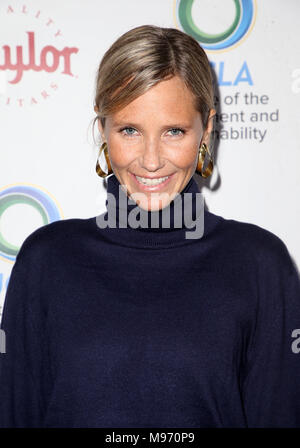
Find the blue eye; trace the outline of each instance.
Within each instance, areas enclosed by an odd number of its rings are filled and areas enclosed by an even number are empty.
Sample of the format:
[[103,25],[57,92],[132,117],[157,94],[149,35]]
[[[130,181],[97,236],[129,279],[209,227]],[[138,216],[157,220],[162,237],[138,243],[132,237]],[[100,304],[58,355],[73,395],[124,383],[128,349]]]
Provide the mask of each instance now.
[[184,134],[185,132],[183,129],[179,128],[173,128],[169,130],[172,131],[177,131],[181,132],[179,133],[172,134],[175,136]]
[[[130,131],[135,131],[135,129],[131,127],[125,127],[121,129],[120,132],[123,133],[123,131],[132,130]],[[124,135],[129,136],[135,135],[131,132],[127,133],[126,131]]]

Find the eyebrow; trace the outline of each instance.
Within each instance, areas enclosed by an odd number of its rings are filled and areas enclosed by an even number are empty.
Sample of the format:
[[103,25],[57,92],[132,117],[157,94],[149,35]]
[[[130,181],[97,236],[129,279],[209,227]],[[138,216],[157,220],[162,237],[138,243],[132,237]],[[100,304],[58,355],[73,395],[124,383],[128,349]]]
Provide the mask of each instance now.
[[[125,126],[134,128],[138,128],[143,130],[143,126],[138,123],[135,123],[123,120],[118,120],[120,121],[113,121],[112,126],[113,127],[120,127]],[[166,129],[179,128],[190,129],[192,126],[190,124],[182,123],[171,123],[163,126],[162,129]]]

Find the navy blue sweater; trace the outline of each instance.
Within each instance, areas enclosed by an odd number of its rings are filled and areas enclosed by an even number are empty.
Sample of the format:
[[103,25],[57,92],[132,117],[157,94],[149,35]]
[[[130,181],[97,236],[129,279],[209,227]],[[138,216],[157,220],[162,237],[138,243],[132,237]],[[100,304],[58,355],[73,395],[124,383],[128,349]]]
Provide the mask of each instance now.
[[[150,427],[155,428],[200,427],[300,427],[300,278],[286,246],[278,236],[256,225],[225,218],[204,210],[204,234],[198,239],[185,239],[186,228],[162,228],[100,228],[98,218],[62,220],[45,225],[29,235],[22,245],[12,270],[4,305],[1,327],[6,332],[6,353],[0,354],[0,427]],[[116,196],[118,209],[118,179],[113,175],[108,178],[108,191]],[[193,177],[183,191],[192,193],[193,202],[199,189]]]

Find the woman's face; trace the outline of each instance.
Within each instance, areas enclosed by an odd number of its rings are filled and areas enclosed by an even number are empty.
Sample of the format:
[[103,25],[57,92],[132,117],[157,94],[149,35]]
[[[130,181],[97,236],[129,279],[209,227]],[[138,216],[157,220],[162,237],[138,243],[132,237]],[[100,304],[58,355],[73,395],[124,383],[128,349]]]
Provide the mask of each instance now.
[[211,112],[206,131],[203,128],[200,114],[194,107],[192,92],[188,89],[180,77],[176,76],[170,79],[161,81],[122,109],[106,118],[105,129],[101,127],[100,120],[98,120],[99,129],[102,135],[102,139],[108,143],[108,151],[112,169],[121,184],[127,186],[127,194],[131,196],[140,207],[146,210],[158,210],[167,206],[186,185],[195,171],[197,164],[199,147],[202,142],[208,143],[212,125],[213,109]]

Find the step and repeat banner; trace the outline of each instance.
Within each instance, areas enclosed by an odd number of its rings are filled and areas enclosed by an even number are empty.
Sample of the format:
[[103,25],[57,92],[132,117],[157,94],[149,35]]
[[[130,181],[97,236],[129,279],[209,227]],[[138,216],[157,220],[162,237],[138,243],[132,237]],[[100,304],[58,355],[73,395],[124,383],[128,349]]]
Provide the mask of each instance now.
[[300,177],[300,47],[299,30],[300,2],[295,0],[144,0],[0,0],[0,316],[12,267],[19,249],[25,238],[37,228],[53,221],[71,218],[86,218],[97,215],[105,209],[106,190],[102,179],[97,176],[95,169],[98,149],[94,143],[91,124],[94,117],[93,100],[97,67],[105,51],[122,33],[143,23],[180,29],[193,36],[204,48],[212,65],[215,81],[215,105],[217,110],[213,156],[216,163],[212,177],[204,180],[194,175],[203,193],[208,210],[223,217],[256,224],[276,234],[285,242],[296,265],[300,268]]

